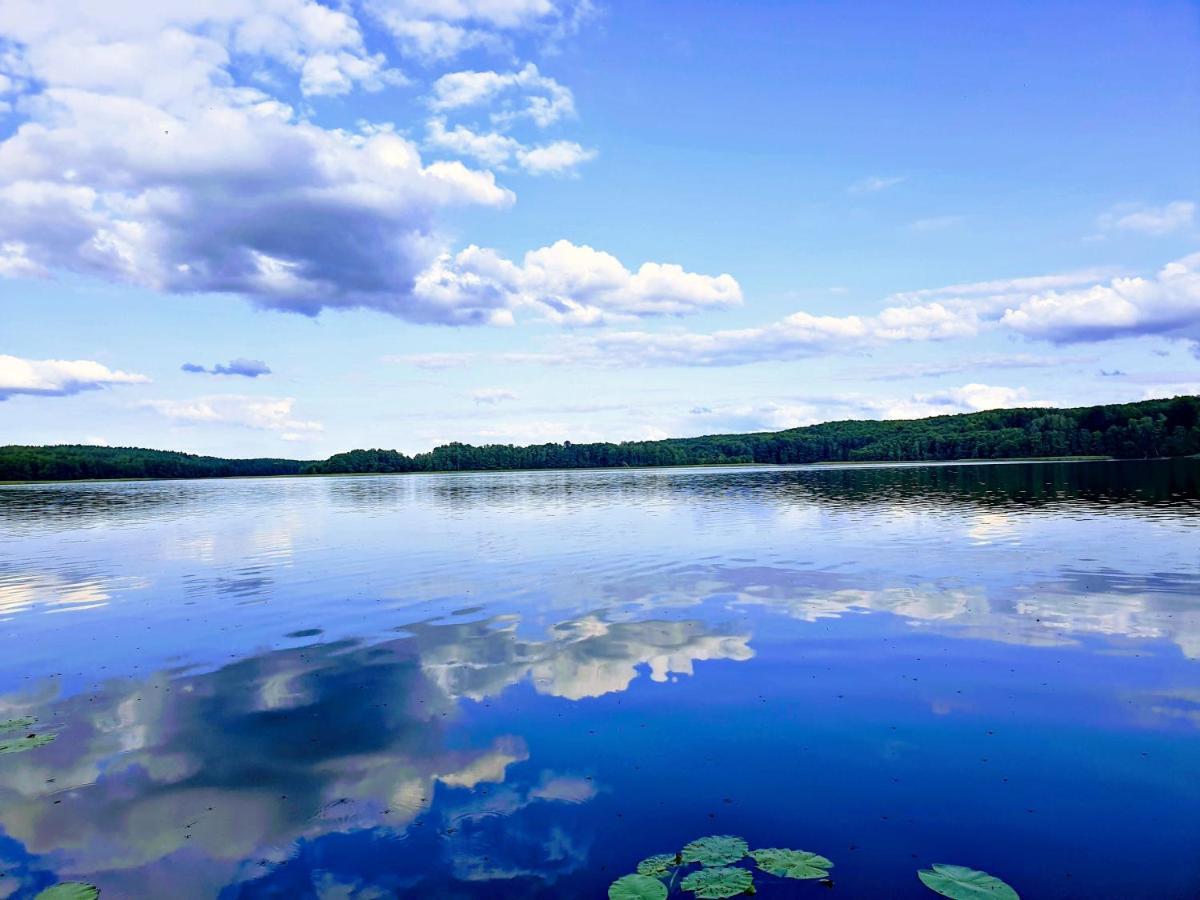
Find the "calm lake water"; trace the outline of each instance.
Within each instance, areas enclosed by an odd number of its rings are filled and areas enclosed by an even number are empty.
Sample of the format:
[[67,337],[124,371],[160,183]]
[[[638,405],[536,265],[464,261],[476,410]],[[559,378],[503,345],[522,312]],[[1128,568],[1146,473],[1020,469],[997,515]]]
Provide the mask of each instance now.
[[[33,715],[53,743],[0,757],[0,897],[26,898],[59,879],[93,881],[105,898],[599,898],[640,860],[708,834],[740,834],[753,846],[814,850],[834,860],[832,897],[933,898],[914,873],[933,862],[966,865],[1004,877],[1024,898],[1195,898],[1200,896],[1200,460],[1161,462],[618,471],[0,486],[0,720]],[[760,876],[760,898],[823,897],[825,886]]]

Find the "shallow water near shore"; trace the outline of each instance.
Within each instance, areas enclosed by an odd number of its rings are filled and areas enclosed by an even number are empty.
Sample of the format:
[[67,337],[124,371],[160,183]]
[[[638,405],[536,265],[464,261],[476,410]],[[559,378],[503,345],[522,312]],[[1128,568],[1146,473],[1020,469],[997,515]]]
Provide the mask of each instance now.
[[[933,897],[915,875],[933,862],[966,865],[1000,876],[1024,897],[1196,898],[1200,886],[1200,460],[918,466],[671,469],[0,486],[0,720],[37,717],[30,730],[53,741],[0,757],[0,897],[25,898],[60,880],[90,881],[105,897],[599,898],[640,860],[708,834],[741,835],[753,846],[812,850],[832,860],[833,897]],[[827,896],[826,886],[761,876],[759,897]]]

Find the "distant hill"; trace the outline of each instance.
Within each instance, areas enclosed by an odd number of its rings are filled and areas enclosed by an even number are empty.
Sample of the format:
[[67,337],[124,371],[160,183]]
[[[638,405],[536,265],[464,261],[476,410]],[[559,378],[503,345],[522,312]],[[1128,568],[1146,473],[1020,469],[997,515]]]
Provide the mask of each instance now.
[[1065,409],[1021,408],[897,421],[858,420],[832,422],[781,431],[618,443],[551,443],[531,446],[450,444],[411,456],[385,449],[353,450],[313,462],[279,459],[225,459],[164,451],[72,445],[38,447],[0,446],[0,480],[18,481],[111,478],[192,478],[275,475],[659,466],[752,463],[772,464],[862,461],[931,461],[1100,455],[1122,458],[1185,456],[1200,453],[1200,396],[1122,404]]

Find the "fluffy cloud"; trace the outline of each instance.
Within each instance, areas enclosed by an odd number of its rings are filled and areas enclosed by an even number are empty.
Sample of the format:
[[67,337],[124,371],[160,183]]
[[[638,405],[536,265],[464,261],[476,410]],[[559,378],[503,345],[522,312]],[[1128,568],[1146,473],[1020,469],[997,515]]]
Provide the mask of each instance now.
[[358,24],[351,16],[305,0],[272,0],[256,4],[234,0],[210,11],[208,5],[175,4],[154,14],[131,16],[121,9],[79,3],[46,8],[14,2],[6,7],[6,33],[17,42],[16,62],[41,89],[19,98],[20,123],[0,147],[0,274],[35,275],[64,269],[170,292],[223,292],[241,294],[260,306],[313,314],[326,307],[370,307],[418,321],[470,324],[490,321],[492,310],[423,305],[411,286],[443,247],[436,238],[438,211],[449,205],[504,206],[514,199],[491,175],[456,162],[423,163],[415,146],[385,126],[352,131],[321,128],[261,89],[237,84],[233,74],[249,63],[292,74],[309,93],[338,93],[356,83],[369,88],[385,75],[363,52]]
[[976,383],[971,383],[958,388],[950,388],[928,393],[919,393],[906,400],[888,401],[880,410],[882,419],[903,419],[1016,407],[1049,407],[1054,405],[1051,401],[1030,399],[1028,391],[1022,387],[1017,388]]
[[[550,363],[579,362],[597,365],[735,366],[767,361],[787,361],[826,354],[858,351],[898,342],[921,342],[968,338],[987,331],[1006,330],[1062,344],[1150,334],[1191,341],[1193,348],[1200,348],[1200,252],[1166,265],[1153,279],[1117,277],[1099,285],[1093,282],[1101,270],[973,283],[895,294],[888,298],[893,303],[874,315],[821,316],[802,311],[766,325],[706,333],[631,331],[610,332],[566,342],[558,352],[531,355],[528,361]],[[1006,357],[982,357],[979,364],[1012,367],[1041,364],[1028,356]],[[969,368],[959,365],[952,367],[914,367],[912,374],[944,374]]]
[[110,369],[98,362],[87,360],[32,360],[9,355],[0,355],[0,402],[18,394],[48,396],[66,396],[115,384],[137,384],[148,383],[150,379],[143,375]]
[[563,241],[526,253],[520,266],[487,249],[471,246],[454,256],[446,254],[418,280],[417,291],[428,303],[495,309],[534,308],[552,321],[574,325],[585,325],[634,316],[680,315],[741,304],[741,288],[730,274],[711,276],[688,272],[678,265],[646,262],[634,273],[609,253]]
[[816,316],[802,311],[765,326],[703,333],[614,332],[595,336],[574,348],[581,356],[614,365],[734,366],[764,361],[794,360],[832,352],[852,351],[891,342],[940,340],[975,335],[980,323],[972,313],[951,310],[938,302],[919,306],[886,308],[877,316]]
[[507,49],[507,36],[517,31],[530,30],[543,33],[550,42],[572,31],[590,14],[591,5],[585,0],[575,3],[550,0],[367,0],[365,6],[369,13],[386,28],[404,51],[428,61],[449,59],[475,47],[501,52]]
[[554,79],[541,74],[536,65],[530,63],[519,71],[506,73],[491,71],[460,71],[443,75],[434,82],[430,105],[436,112],[488,104],[500,100],[499,108],[491,114],[492,121],[501,125],[511,124],[520,118],[528,118],[541,128],[575,115],[573,93]]
[[271,370],[264,361],[242,358],[236,358],[226,364],[220,363],[216,364],[210,369],[198,364],[186,363],[181,366],[182,371],[192,373],[203,373],[217,375],[234,375],[252,378],[270,374]]
[[539,145],[526,145],[511,136],[496,132],[476,132],[460,124],[448,129],[444,118],[434,117],[427,125],[426,146],[462,157],[469,157],[488,167],[503,168],[514,161],[526,172],[534,175],[571,173],[582,163],[595,159],[597,151],[586,149],[576,142],[561,140]]
[[1114,338],[1151,334],[1193,340],[1200,339],[1200,252],[1165,265],[1153,278],[1125,277],[1073,290],[1051,291],[1032,295],[1004,313],[1000,324],[1027,336],[1063,343],[1106,340]]
[[206,396],[187,400],[162,400],[146,401],[143,405],[176,422],[187,424],[209,424],[228,425],[277,432],[285,440],[300,440],[325,430],[320,422],[298,419],[293,416],[294,398],[273,398],[231,394]]
[[517,151],[517,159],[522,168],[530,174],[563,174],[572,172],[581,164],[596,158],[596,150],[586,149],[576,142],[561,140],[548,144],[522,148]]
[[1118,206],[1099,217],[1099,226],[1104,229],[1134,231],[1156,236],[1163,235],[1191,227],[1195,220],[1196,203],[1188,201],[1175,201],[1159,207],[1139,206]]

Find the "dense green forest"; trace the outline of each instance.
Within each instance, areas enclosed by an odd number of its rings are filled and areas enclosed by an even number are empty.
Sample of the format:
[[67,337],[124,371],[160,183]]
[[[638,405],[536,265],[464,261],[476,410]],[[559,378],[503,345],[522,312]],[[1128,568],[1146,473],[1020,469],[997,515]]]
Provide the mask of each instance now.
[[54,446],[0,446],[0,481],[33,481],[119,478],[197,478],[299,474],[309,464],[301,461],[265,458],[259,459],[227,459],[168,451],[83,445],[58,445]]
[[898,421],[840,421],[782,431],[621,443],[547,444],[529,446],[448,444],[411,457],[393,450],[353,450],[316,463],[275,459],[229,460],[162,451],[84,446],[0,447],[0,480],[51,480],[122,477],[176,478],[263,475],[404,472],[690,465],[732,463],[802,463],[858,461],[927,461],[1099,455],[1126,459],[1200,454],[1200,397],[1181,398],[1069,409],[1022,408]]

